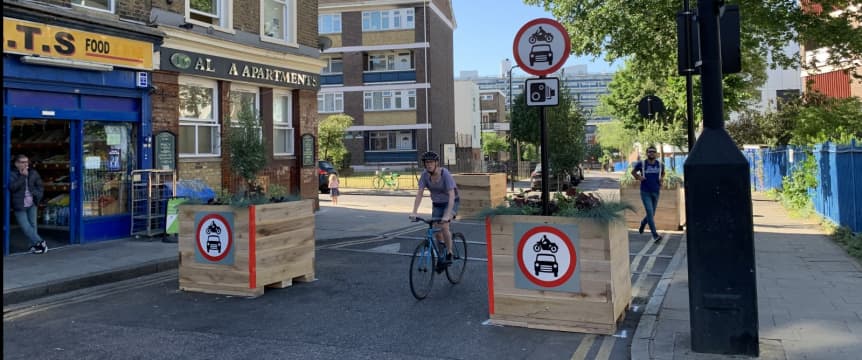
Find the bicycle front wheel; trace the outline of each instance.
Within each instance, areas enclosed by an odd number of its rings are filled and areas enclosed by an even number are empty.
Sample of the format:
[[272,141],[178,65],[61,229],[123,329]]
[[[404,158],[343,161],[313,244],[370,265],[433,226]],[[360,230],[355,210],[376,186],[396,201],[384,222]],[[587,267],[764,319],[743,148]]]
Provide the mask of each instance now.
[[450,283],[457,284],[461,281],[466,268],[467,256],[467,245],[465,237],[462,233],[452,233],[452,254],[453,252],[452,262],[446,269],[446,276]]
[[384,180],[379,177],[377,177],[373,179],[373,187],[378,190],[382,190],[385,185]]
[[422,241],[415,249],[411,260],[409,277],[409,281],[412,294],[417,300],[421,300],[428,296],[433,285],[433,280],[435,271],[436,257],[429,245],[429,241]]

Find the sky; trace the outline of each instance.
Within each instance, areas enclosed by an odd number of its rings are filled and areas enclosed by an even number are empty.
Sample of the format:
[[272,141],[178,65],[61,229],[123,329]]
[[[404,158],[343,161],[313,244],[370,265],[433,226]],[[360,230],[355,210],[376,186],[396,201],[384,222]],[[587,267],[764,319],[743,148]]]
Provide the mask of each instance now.
[[[552,14],[537,6],[528,6],[520,0],[452,0],[457,26],[454,32],[454,77],[459,77],[461,71],[477,70],[481,76],[500,76],[501,61],[508,58],[515,64],[512,49],[514,38],[518,30],[530,20],[538,18],[553,18]],[[620,61],[610,64],[600,58],[570,56],[564,67],[586,64],[589,73],[613,72],[622,65]],[[523,76],[527,75],[515,69],[512,74]]]

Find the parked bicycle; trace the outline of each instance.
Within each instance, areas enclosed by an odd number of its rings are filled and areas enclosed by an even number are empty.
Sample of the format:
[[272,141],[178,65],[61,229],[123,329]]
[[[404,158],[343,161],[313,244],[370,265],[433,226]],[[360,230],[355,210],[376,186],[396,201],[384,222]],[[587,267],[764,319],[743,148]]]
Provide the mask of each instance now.
[[453,254],[451,263],[447,265],[443,262],[447,253],[446,245],[435,240],[435,234],[441,230],[433,227],[433,223],[439,223],[439,219],[427,220],[416,216],[414,222],[422,221],[429,225],[425,237],[417,246],[413,253],[411,261],[409,279],[411,291],[414,297],[419,300],[424,299],[430,293],[433,283],[435,273],[441,273],[445,271],[448,280],[452,285],[460,283],[466,268],[467,254],[466,239],[462,233],[452,233]]
[[389,172],[389,176],[382,173],[389,169],[384,168],[382,172],[379,170],[375,171],[375,177],[373,180],[373,187],[378,190],[382,190],[385,186],[393,190],[399,190],[399,183],[398,179],[400,175],[397,173]]

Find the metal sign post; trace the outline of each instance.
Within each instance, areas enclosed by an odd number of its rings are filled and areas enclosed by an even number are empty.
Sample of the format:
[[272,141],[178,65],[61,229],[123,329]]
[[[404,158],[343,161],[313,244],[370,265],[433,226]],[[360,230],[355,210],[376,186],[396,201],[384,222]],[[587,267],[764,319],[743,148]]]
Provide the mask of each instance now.
[[513,48],[514,57],[520,68],[526,72],[540,77],[536,79],[529,79],[526,84],[527,98],[527,105],[540,107],[539,111],[540,129],[540,148],[542,168],[542,215],[550,215],[549,182],[549,174],[550,170],[548,142],[548,125],[546,120],[545,107],[558,105],[559,97],[559,80],[555,78],[546,78],[545,76],[561,68],[567,59],[571,49],[570,39],[566,30],[560,23],[552,19],[541,18],[530,21],[521,27],[514,39]]

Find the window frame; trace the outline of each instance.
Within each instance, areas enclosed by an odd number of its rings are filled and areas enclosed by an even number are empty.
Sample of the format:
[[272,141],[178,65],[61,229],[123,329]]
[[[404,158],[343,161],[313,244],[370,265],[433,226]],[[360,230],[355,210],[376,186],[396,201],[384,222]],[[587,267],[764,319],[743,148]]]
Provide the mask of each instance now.
[[[295,129],[293,126],[293,101],[293,93],[289,91],[277,89],[273,91],[273,120],[272,118],[273,126],[272,137],[273,143],[273,147],[272,151],[274,156],[293,156],[296,154],[295,149]],[[276,151],[276,140],[277,138],[276,133],[281,130],[289,130],[290,138],[290,152],[286,153],[281,153]],[[282,97],[287,97],[289,100],[288,105],[286,110],[288,118],[288,122],[278,121],[276,119],[275,105]]]
[[[328,75],[343,74],[343,59],[342,57],[330,57],[322,59],[327,62],[326,66],[323,69],[321,73],[323,75]],[[331,71],[332,67],[332,64],[337,61],[336,60],[342,64],[341,69],[342,71],[336,72]]]
[[[341,13],[329,13],[325,14],[318,14],[318,30],[320,35],[327,34],[340,34],[343,30],[343,26]],[[333,24],[332,29],[327,29],[323,28],[324,21],[323,20],[324,17],[329,17],[333,18],[330,24]],[[336,31],[334,24],[338,24]]]
[[[234,34],[233,25],[233,0],[215,0],[217,6],[217,10],[215,14],[208,13],[191,8],[191,0],[186,0],[184,5],[185,9],[185,22],[206,27],[223,32]],[[209,16],[214,15],[212,19],[218,19],[218,25],[194,19],[190,16],[193,14]]]
[[[219,119],[218,107],[219,103],[219,89],[218,82],[215,80],[186,76],[180,76],[178,79],[179,86],[191,86],[211,89],[213,91],[212,108],[212,119],[206,120],[187,118],[183,118],[181,110],[178,118],[179,128],[185,126],[189,126],[193,127],[195,135],[194,153],[181,153],[179,145],[177,150],[179,158],[196,158],[221,157],[221,122]],[[212,146],[213,153],[199,153],[199,136],[198,127],[209,127],[213,128],[216,134]]]
[[[405,89],[401,90],[389,90],[363,91],[363,107],[364,111],[372,112],[379,111],[408,111],[416,109],[416,89]],[[401,106],[395,107],[399,102]],[[369,107],[369,100],[372,107]],[[380,104],[379,108],[375,105]],[[412,107],[410,100],[412,98]]]
[[[318,93],[318,114],[333,113],[344,113],[344,92],[332,92],[330,93]],[[326,95],[332,95],[333,110],[326,110]],[[319,106],[322,99],[324,105],[323,107]],[[340,110],[337,105],[340,102],[341,105]]]
[[[397,9],[377,10],[372,10],[362,11],[361,16],[361,26],[363,32],[403,30],[415,29],[415,9],[411,8],[395,8]],[[398,20],[396,22],[396,16]],[[399,26],[395,26],[397,23]],[[384,27],[384,22],[386,23]]]
[[[364,72],[385,72],[408,71],[415,71],[415,64],[413,60],[413,53],[408,51],[409,52],[399,52],[395,53],[389,52],[371,53],[367,54],[367,60],[365,64]],[[372,65],[375,61],[379,61],[382,57],[383,63],[383,69],[381,70],[376,69],[372,70]],[[406,68],[397,68],[402,59],[407,59],[408,67]]]
[[116,12],[117,2],[119,0],[108,0],[110,9],[106,10],[107,9],[102,9],[89,6],[85,5],[87,0],[77,0],[83,2],[83,4],[76,4],[75,2],[76,0],[72,0],[70,5],[84,8],[90,10],[99,11],[113,14]]
[[249,85],[238,83],[231,83],[230,88],[228,92],[228,97],[230,109],[229,113],[228,113],[231,126],[237,126],[239,120],[233,118],[233,105],[231,97],[234,92],[248,93],[252,93],[255,95],[254,108],[254,113],[256,117],[260,118],[261,114],[260,101],[260,89],[256,86]]
[[[259,17],[260,26],[259,33],[261,41],[290,46],[294,47],[298,47],[298,35],[297,24],[298,20],[297,5],[297,0],[262,0],[260,3],[260,19]],[[278,3],[282,3],[286,13],[282,14],[284,22],[281,24],[284,38],[280,39],[276,37],[266,35],[265,29],[266,21],[264,17],[266,15],[265,6],[268,1],[272,1]]]

